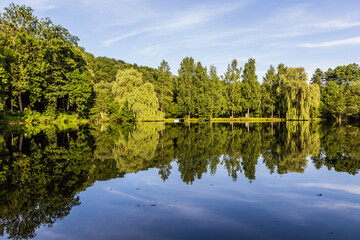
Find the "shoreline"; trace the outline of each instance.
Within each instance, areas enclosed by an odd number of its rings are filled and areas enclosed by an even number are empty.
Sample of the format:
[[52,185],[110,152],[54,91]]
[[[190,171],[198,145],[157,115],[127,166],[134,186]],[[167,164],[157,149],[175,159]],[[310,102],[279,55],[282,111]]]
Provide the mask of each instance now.
[[45,121],[23,122],[10,122],[4,121],[0,122],[0,125],[25,125],[48,124],[57,124],[80,123],[93,123],[97,124],[104,123],[121,123],[152,122],[158,122],[171,123],[175,123],[174,120],[181,120],[177,123],[197,123],[201,122],[220,123],[231,123],[262,122],[287,122],[296,121],[300,122],[307,121],[313,121],[317,122],[326,121],[326,119],[317,118],[304,120],[295,120],[280,118],[212,118],[209,120],[204,120],[196,118],[187,119],[181,118],[169,118],[171,119],[155,120],[136,121],[126,122],[128,121],[111,120],[99,121],[87,119],[75,120],[63,120]]

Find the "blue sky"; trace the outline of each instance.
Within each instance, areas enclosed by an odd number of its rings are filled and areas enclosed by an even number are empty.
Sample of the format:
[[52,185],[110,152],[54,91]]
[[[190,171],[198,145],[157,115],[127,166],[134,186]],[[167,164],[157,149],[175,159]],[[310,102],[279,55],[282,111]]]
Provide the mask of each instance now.
[[304,66],[310,78],[317,66],[325,71],[330,67],[360,62],[360,0],[285,0],[197,0],[56,0],[0,0],[1,10],[12,2],[31,6],[38,17],[50,17],[54,23],[61,25],[80,38],[80,45],[96,56],[105,56],[144,66],[157,67],[163,58],[168,61],[172,71],[176,75],[181,60],[188,55],[207,66],[216,65],[219,75],[223,74],[231,60],[235,58],[243,65],[250,57],[256,59],[257,74],[260,80],[270,65],[285,64],[292,67]]

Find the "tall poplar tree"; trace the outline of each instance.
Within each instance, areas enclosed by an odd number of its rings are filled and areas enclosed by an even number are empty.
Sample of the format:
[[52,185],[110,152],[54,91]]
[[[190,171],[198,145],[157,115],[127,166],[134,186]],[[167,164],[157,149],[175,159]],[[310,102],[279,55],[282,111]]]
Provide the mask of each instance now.
[[212,65],[213,66],[210,66],[209,74],[210,82],[210,96],[211,100],[210,103],[211,113],[211,117],[216,117],[221,113],[224,106],[223,89],[223,82],[221,82],[219,76],[218,76],[216,71],[216,67]]
[[170,68],[168,64],[165,60],[163,60],[158,68],[158,73],[157,82],[155,86],[155,90],[156,90],[159,101],[160,111],[165,112],[171,104],[171,103],[173,99],[173,84],[172,84]]
[[247,63],[245,63],[243,74],[242,76],[243,80],[243,97],[245,102],[244,106],[247,110],[247,117],[250,117],[250,109],[254,111],[255,112],[259,112],[261,105],[260,87],[260,83],[257,80],[257,76],[255,70],[255,59],[250,58]]
[[228,65],[228,67],[227,71],[223,77],[223,79],[225,83],[225,91],[226,107],[227,113],[231,116],[229,117],[234,118],[234,113],[237,113],[242,111],[242,106],[241,84],[240,80],[242,69],[242,68],[238,66],[237,60],[233,59],[232,63]]
[[263,77],[261,100],[262,104],[261,102],[262,112],[264,112],[271,113],[271,117],[273,118],[276,99],[276,90],[275,79],[276,73],[275,68],[271,65],[267,72],[266,73],[264,79]]
[[180,64],[180,67],[178,71],[179,76],[178,81],[178,92],[177,101],[179,105],[179,107],[181,111],[184,115],[188,114],[188,118],[191,118],[191,114],[194,113],[195,109],[195,88],[194,84],[195,70],[196,66],[195,65],[194,59],[191,57],[185,57]]
[[208,76],[206,67],[203,67],[200,62],[197,62],[195,70],[194,83],[195,97],[194,95],[196,113],[199,118],[204,119],[210,120],[211,116],[211,82],[209,76]]

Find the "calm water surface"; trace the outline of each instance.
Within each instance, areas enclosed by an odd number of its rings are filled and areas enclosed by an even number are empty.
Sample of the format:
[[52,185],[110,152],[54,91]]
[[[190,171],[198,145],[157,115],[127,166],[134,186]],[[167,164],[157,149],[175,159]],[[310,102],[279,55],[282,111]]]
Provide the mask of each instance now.
[[360,239],[360,178],[358,174],[360,166],[360,128],[352,125],[335,126],[305,122],[288,122],[290,123],[212,124],[181,125],[158,123],[96,125],[44,125],[0,128],[0,237],[14,239],[32,238],[39,239]]

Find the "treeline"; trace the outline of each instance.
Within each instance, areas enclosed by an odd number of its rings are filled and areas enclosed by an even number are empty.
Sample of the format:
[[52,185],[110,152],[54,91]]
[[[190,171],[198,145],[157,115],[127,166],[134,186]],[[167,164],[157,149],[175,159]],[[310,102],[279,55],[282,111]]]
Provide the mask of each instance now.
[[250,58],[241,68],[235,58],[229,65],[227,70],[222,76],[218,75],[215,66],[206,67],[189,56],[181,61],[177,76],[171,73],[168,63],[163,60],[157,69],[129,64],[124,61],[94,56],[78,46],[78,39],[61,26],[53,24],[50,19],[38,19],[29,7],[11,4],[0,16],[0,99],[2,103],[0,109],[5,117],[14,116],[21,116],[27,121],[34,121],[56,119],[63,115],[98,120],[159,120],[164,118],[179,117],[208,119],[216,117],[275,117],[296,120],[305,120],[313,118],[342,119],[360,119],[360,68],[358,64],[337,67],[324,72],[318,68],[309,82],[304,68],[294,68],[279,64],[276,69],[271,65],[260,83],[255,71],[255,60]]

